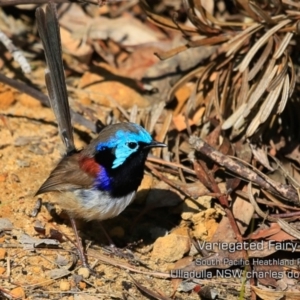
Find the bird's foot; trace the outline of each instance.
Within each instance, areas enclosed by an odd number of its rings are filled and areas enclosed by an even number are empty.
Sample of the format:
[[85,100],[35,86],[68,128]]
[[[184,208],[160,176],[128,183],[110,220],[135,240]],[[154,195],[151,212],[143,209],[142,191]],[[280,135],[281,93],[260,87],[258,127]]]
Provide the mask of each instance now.
[[118,257],[131,260],[135,260],[135,258],[133,254],[129,249],[125,248],[124,249],[118,248],[113,244],[110,244],[110,245],[103,248],[106,252],[112,255],[114,255]]

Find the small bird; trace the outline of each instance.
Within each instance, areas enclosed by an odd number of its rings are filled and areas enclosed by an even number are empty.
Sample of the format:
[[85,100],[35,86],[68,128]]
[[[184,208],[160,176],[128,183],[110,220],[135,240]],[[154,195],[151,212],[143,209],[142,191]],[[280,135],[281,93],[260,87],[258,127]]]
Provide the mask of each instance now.
[[59,202],[61,207],[65,210],[74,218],[82,218],[86,220],[103,220],[115,217],[121,213],[132,201],[137,189],[140,184],[143,177],[145,161],[149,151],[153,147],[163,147],[165,145],[152,139],[150,135],[145,129],[138,125],[133,123],[120,123],[107,126],[101,131],[97,138],[92,141],[85,149],[78,151],[74,148],[71,154],[65,156],[51,173],[49,177],[38,190],[37,195],[47,192],[55,191],[64,193]]
[[165,147],[165,144],[153,140],[150,134],[142,127],[134,123],[121,123],[106,126],[92,142],[84,150],[77,150],[74,145],[73,133],[62,59],[60,36],[55,3],[48,3],[45,11],[41,8],[37,8],[36,14],[38,29],[44,48],[48,68],[45,73],[46,84],[51,105],[57,120],[59,131],[66,148],[66,154],[39,189],[36,195],[48,192],[57,192],[58,197],[57,202],[69,215],[75,234],[82,263],[87,266],[87,263],[79,236],[76,228],[75,219],[94,220],[105,220],[117,216],[131,203],[143,177],[145,161],[151,148],[156,147]]

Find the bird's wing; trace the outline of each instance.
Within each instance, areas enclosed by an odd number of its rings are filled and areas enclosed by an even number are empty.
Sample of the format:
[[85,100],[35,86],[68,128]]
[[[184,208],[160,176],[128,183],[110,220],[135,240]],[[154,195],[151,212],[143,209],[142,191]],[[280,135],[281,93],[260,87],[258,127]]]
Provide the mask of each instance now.
[[55,191],[69,191],[73,189],[87,189],[93,187],[94,182],[95,178],[93,175],[86,172],[79,167],[80,154],[73,154],[72,156],[68,156],[63,159],[51,173],[47,180],[43,184],[37,192],[36,195],[38,195],[46,192]]

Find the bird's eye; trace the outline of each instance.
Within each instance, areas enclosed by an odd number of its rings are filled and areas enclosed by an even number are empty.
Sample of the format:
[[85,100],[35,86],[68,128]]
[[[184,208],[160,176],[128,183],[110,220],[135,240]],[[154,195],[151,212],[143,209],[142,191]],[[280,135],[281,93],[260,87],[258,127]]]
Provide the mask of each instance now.
[[137,143],[135,142],[130,142],[126,143],[129,148],[132,149],[136,149],[137,147]]

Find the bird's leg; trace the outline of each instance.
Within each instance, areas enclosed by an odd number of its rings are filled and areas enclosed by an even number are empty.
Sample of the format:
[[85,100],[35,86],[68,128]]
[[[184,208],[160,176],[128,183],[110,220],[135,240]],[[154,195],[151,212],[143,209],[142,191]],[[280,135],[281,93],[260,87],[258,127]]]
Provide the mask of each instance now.
[[69,219],[70,219],[73,230],[74,231],[77,245],[77,249],[79,254],[79,256],[82,262],[82,265],[89,270],[91,274],[98,278],[100,278],[100,275],[94,270],[92,268],[88,263],[87,259],[83,246],[82,241],[78,233],[78,232],[75,219],[69,215]]
[[91,269],[88,264],[86,256],[84,252],[84,248],[83,247],[81,238],[79,236],[77,228],[75,219],[69,215],[69,220],[70,218],[71,223],[75,236],[77,245],[77,249],[79,254],[79,256],[82,262],[83,266],[89,269]]

